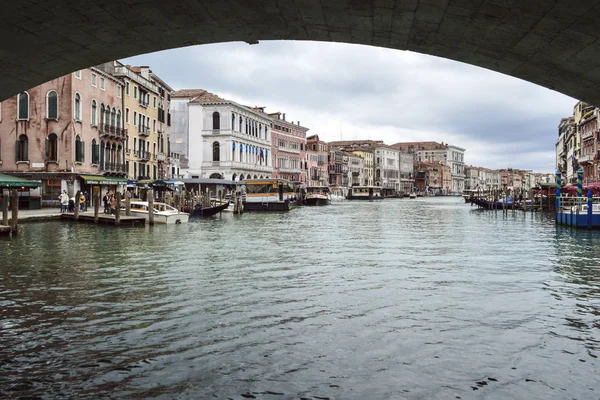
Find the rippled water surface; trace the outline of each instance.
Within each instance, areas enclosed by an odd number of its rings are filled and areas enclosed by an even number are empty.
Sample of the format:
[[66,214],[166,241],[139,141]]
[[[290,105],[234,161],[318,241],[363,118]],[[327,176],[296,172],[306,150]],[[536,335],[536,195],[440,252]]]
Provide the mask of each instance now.
[[551,215],[478,211],[456,198],[392,199],[379,202],[342,202],[320,208],[300,208],[287,213],[231,215],[174,226],[116,229],[109,227],[53,222],[23,224],[20,237],[0,239],[0,398],[70,398],[245,399],[453,399],[457,398],[598,399],[600,395],[598,356],[600,352],[600,232],[578,232],[555,227]]

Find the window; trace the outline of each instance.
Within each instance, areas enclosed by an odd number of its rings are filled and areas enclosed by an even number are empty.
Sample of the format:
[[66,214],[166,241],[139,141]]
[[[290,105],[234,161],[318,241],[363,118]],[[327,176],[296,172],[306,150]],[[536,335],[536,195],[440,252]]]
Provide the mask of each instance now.
[[219,130],[220,128],[220,115],[218,112],[214,112],[212,115],[212,121],[213,119],[212,125],[213,125],[212,129],[215,130]]
[[103,124],[104,124],[104,120],[105,110],[104,104],[101,103],[100,112],[100,123]]
[[75,145],[75,161],[80,163],[84,162],[84,142],[81,141],[81,137],[78,135],[76,136]]
[[153,100],[153,107],[156,108],[157,108],[157,99],[154,95]]
[[220,147],[219,142],[214,142],[212,148],[213,146],[213,161],[220,161]]
[[18,96],[17,108],[18,108],[17,114],[18,116],[17,120],[28,120],[29,118],[29,94],[26,92],[21,92]]
[[95,87],[97,86],[97,75],[96,73],[92,73],[91,76],[91,85]]
[[137,112],[134,111],[133,114],[133,125],[136,126],[137,126]]
[[58,140],[57,136],[55,133],[51,133],[46,140],[46,152],[45,157],[46,161],[57,162],[58,160],[58,148],[57,150]]
[[20,135],[18,140],[16,142],[16,157],[15,159],[17,162],[22,161],[28,161],[28,139],[26,135]]
[[138,95],[137,88],[137,86],[134,86],[134,99],[137,99]]
[[156,121],[154,118],[153,123],[153,131],[156,132]]
[[129,96],[130,94],[130,86],[129,82],[126,82],[125,87],[126,95]]
[[77,93],[75,94],[74,113],[74,119],[77,121],[81,121],[81,96]]
[[102,76],[100,79],[100,88],[101,90],[105,90],[105,80]]
[[97,104],[95,100],[92,100],[91,111],[91,125],[93,126],[97,126]]
[[95,139],[92,140],[91,151],[91,164],[93,164],[97,165],[99,162],[99,147]]
[[110,117],[110,122],[111,126],[117,126],[116,123],[116,110],[117,109],[113,108]]
[[122,111],[118,110],[116,116],[116,126],[120,128],[121,128],[121,112]]
[[122,98],[122,87],[121,85],[117,85],[117,96],[118,98]]
[[77,70],[79,71],[75,71],[74,74],[77,79],[81,79],[81,70]]
[[47,119],[52,119],[57,120],[58,114],[57,99],[58,95],[56,91],[52,90],[48,92],[47,97]]
[[125,123],[129,124],[129,108],[126,108],[125,115]]

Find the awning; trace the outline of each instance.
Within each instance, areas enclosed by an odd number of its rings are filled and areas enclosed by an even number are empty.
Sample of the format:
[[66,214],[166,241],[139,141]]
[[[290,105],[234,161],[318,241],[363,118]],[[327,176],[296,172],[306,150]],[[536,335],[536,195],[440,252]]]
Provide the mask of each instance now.
[[0,174],[0,187],[23,187],[36,188],[42,185],[40,181],[34,181],[1,173]]
[[123,185],[127,184],[127,179],[125,178],[107,176],[99,175],[80,175],[86,184],[97,185]]

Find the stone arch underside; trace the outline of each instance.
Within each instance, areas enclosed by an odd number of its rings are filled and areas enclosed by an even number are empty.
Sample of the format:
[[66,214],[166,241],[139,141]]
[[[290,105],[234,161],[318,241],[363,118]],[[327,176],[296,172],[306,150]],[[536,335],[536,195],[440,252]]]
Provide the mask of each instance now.
[[234,41],[244,41],[253,44],[260,40],[299,40],[345,42],[414,51],[468,63],[523,79],[600,106],[600,45],[596,19],[600,12],[600,2],[587,0],[574,3],[569,0],[540,0],[500,2],[493,0],[453,0],[434,2],[426,0],[367,0],[347,2],[331,2],[326,0],[243,2],[227,0],[203,4],[148,0],[135,4],[124,0],[87,2],[81,6],[68,0],[0,0],[4,23],[0,29],[0,68],[3,72],[0,82],[0,99],[5,99],[21,91],[76,70],[120,58],[167,49],[192,45]]

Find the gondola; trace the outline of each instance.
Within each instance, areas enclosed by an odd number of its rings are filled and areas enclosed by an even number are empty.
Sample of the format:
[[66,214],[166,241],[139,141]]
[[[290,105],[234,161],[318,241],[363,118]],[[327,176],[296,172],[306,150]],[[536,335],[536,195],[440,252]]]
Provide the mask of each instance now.
[[203,207],[199,204],[196,204],[194,208],[191,213],[191,216],[196,218],[203,217],[209,217],[217,214],[223,211],[229,207],[230,203],[228,200],[226,203],[219,204],[214,206],[207,207]]

